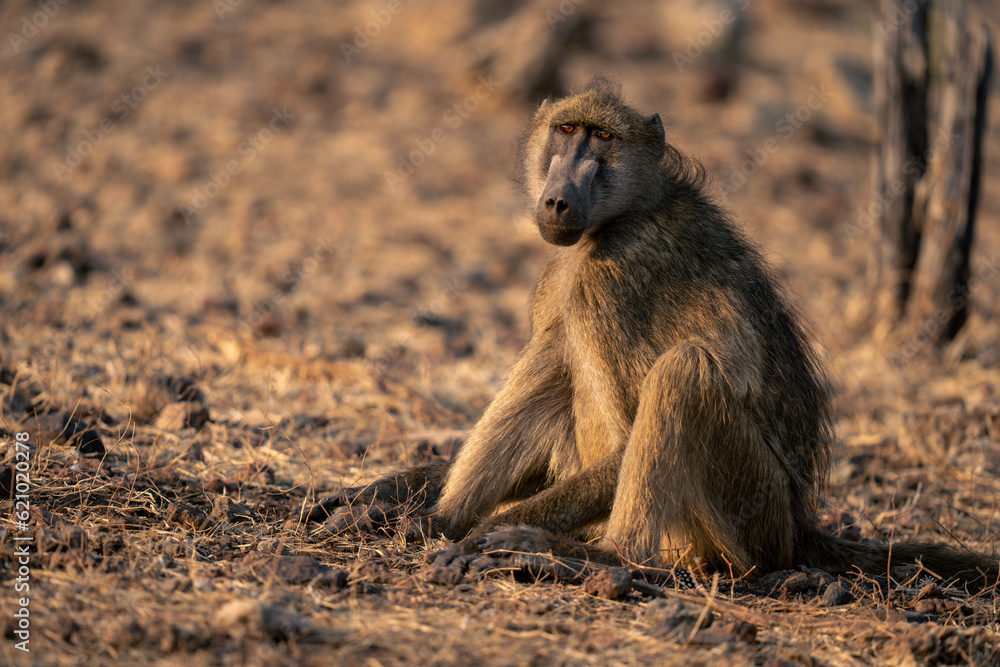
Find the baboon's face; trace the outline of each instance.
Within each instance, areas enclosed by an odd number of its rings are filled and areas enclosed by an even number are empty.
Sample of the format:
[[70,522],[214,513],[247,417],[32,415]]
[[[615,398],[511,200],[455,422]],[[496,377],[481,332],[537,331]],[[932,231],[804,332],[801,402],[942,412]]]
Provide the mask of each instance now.
[[608,156],[615,150],[616,137],[607,129],[563,122],[549,129],[549,149],[543,159],[549,160],[544,188],[536,204],[536,221],[543,239],[555,245],[566,246],[575,244],[592,225],[592,213],[595,202],[600,201],[605,185],[605,174]]
[[589,109],[590,113],[581,113],[573,97],[556,105],[551,112],[543,105],[533,142],[536,152],[529,155],[529,162],[536,165],[531,181],[535,184],[531,189],[538,197],[535,206],[535,219],[544,240],[555,245],[568,246],[576,244],[583,236],[596,231],[612,220],[645,208],[660,197],[662,188],[660,161],[664,151],[663,128],[658,116],[627,118],[620,107]]

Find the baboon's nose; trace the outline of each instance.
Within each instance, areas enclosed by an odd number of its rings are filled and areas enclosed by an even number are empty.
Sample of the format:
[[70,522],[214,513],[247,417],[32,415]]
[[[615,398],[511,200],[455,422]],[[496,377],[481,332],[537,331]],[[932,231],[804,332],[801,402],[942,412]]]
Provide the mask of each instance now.
[[554,208],[557,215],[560,215],[569,208],[568,202],[561,198],[557,199],[549,197],[545,202],[546,208]]

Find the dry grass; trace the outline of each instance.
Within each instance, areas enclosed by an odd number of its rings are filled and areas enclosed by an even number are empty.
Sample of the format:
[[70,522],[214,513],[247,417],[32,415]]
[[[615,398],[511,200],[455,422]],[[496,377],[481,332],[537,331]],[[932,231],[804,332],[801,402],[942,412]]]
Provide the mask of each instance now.
[[[577,582],[532,582],[501,572],[446,587],[425,580],[425,556],[441,543],[407,543],[405,535],[334,534],[296,519],[317,497],[401,466],[448,455],[492,395],[526,335],[525,303],[550,250],[526,226],[508,182],[510,147],[530,107],[524,98],[522,31],[486,31],[480,3],[412,3],[348,64],[339,47],[381,4],[243,1],[220,19],[211,3],[116,3],[67,3],[17,52],[5,41],[0,55],[0,395],[0,466],[15,464],[11,433],[30,432],[30,529],[16,531],[13,501],[0,502],[0,662],[7,664],[798,664],[996,664],[999,609],[995,593],[952,590],[920,595],[932,575],[908,570],[840,581],[854,600],[836,607],[821,604],[827,581],[816,573],[773,579],[778,589],[706,576],[702,590],[634,593],[617,602],[588,596]],[[674,117],[671,140],[703,161],[721,184],[818,85],[830,90],[829,101],[725,201],[762,243],[812,322],[837,380],[842,448],[829,490],[830,510],[852,514],[862,538],[938,540],[996,554],[1000,503],[1000,352],[995,304],[1000,302],[1000,271],[989,275],[973,295],[978,309],[963,340],[941,356],[928,349],[898,370],[886,362],[900,342],[872,332],[864,274],[868,239],[849,240],[843,231],[864,204],[873,127],[865,71],[869,71],[871,16],[848,3],[753,2],[747,56],[732,96],[720,103],[704,99],[710,56],[679,72],[670,55],[703,28],[686,2],[671,5],[636,2],[578,8],[592,20],[590,40],[563,43],[558,68],[574,83],[596,70],[616,74],[637,106]],[[989,269],[1000,252],[1000,103],[992,106],[974,269]],[[15,534],[36,538],[30,564],[31,655],[15,650]],[[404,183],[390,190],[384,176],[439,127],[447,136]],[[456,128],[444,116],[491,72],[501,84]],[[101,435],[107,454],[81,458],[63,425],[71,415]],[[122,119],[112,105],[158,66],[170,74]],[[243,167],[188,223],[182,212],[232,159]],[[114,125],[68,175],[53,168],[105,119]],[[296,116],[248,159],[238,146],[267,127],[277,107]],[[36,4],[3,3],[0,23],[15,31]],[[548,34],[543,4],[522,15],[541,24],[531,35]],[[974,5],[995,24],[997,8],[979,1]],[[484,61],[484,49],[509,49]]]

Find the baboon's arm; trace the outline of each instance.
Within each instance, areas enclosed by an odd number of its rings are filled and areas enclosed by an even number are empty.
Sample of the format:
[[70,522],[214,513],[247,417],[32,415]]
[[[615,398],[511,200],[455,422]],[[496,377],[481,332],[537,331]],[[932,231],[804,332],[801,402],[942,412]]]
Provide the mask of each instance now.
[[472,526],[502,503],[531,495],[540,489],[560,472],[551,468],[554,462],[567,467],[576,459],[570,378],[563,364],[557,325],[533,335],[502,389],[474,428],[458,453],[447,478],[436,512],[444,524],[446,534],[457,539],[464,537]]

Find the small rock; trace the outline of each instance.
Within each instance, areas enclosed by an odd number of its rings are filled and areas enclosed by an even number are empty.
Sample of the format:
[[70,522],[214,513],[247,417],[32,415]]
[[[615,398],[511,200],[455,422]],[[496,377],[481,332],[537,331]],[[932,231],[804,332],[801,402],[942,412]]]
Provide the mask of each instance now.
[[238,639],[243,638],[266,637],[271,639],[286,640],[300,634],[309,633],[310,627],[306,619],[287,609],[251,600],[234,600],[220,607],[213,616],[212,623],[214,628]]
[[840,583],[835,581],[828,586],[822,596],[822,605],[828,607],[839,606],[851,603],[854,599],[853,595],[842,587]]
[[998,664],[998,653],[995,643],[981,627],[965,628],[932,624],[923,624],[903,629],[885,645],[881,654],[890,656],[890,660],[885,660],[883,664],[918,664],[922,665],[941,664]]
[[213,478],[205,483],[205,490],[215,493],[221,493],[225,492],[229,493],[233,493],[239,490],[239,483],[232,479]]
[[757,626],[741,621],[732,621],[724,624],[717,624],[710,628],[700,629],[691,640],[691,644],[710,645],[717,645],[727,643],[755,643],[757,632]]
[[802,593],[809,590],[812,585],[807,574],[803,572],[796,572],[785,579],[782,585],[783,590],[790,594]]
[[248,506],[234,501],[229,496],[221,496],[213,499],[213,509],[209,519],[214,523],[220,523],[224,522],[233,523],[244,523],[253,521],[254,517],[254,513]]
[[759,582],[759,586],[766,594],[770,595],[775,593],[789,577],[795,574],[800,574],[792,570],[779,570],[767,574],[762,577]]
[[323,588],[331,588],[336,590],[340,590],[346,588],[349,582],[349,575],[345,570],[338,568],[332,568],[322,574],[317,578],[313,582],[315,586]]
[[935,615],[943,615],[950,614],[957,611],[960,616],[967,616],[973,613],[971,608],[965,605],[960,605],[956,602],[952,600],[937,598],[925,598],[919,600],[914,603],[913,608],[917,613]]
[[939,585],[934,581],[923,586],[918,592],[914,599],[916,601],[931,598],[938,598],[942,597],[943,593]]
[[914,564],[907,564],[904,565],[893,567],[890,572],[893,579],[899,582],[906,582],[912,580],[919,575],[921,571],[920,567]]
[[75,444],[78,450],[83,456],[94,457],[102,457],[106,454],[106,449],[100,436],[94,429],[88,429],[78,434]]
[[282,541],[276,538],[270,537],[266,538],[262,538],[257,544],[256,551],[262,553],[280,555],[284,548],[284,545]]
[[283,555],[275,557],[268,569],[273,571],[275,576],[290,584],[306,583],[324,575],[331,573],[332,568],[325,564],[321,563],[310,557],[304,556],[292,556]]
[[633,579],[630,573],[623,568],[600,569],[588,576],[583,584],[583,588],[588,594],[608,599],[615,600],[625,596],[631,590]]
[[173,558],[179,558],[184,557],[186,551],[184,543],[171,537],[165,537],[158,545],[156,551],[166,556]]
[[905,610],[901,612],[906,621],[910,623],[927,623],[936,618],[936,616],[928,615],[927,614],[914,611],[909,611]]
[[38,504],[32,504],[29,509],[29,514],[35,525],[45,525],[60,528],[65,528],[69,525],[65,520],[49,511],[46,507]]
[[186,526],[190,528],[197,529],[201,528],[206,519],[208,518],[206,513],[200,509],[187,503],[179,502],[173,502],[168,505],[166,515],[166,520],[170,523]]
[[554,605],[540,598],[531,601],[527,603],[526,608],[529,613],[537,615],[544,615],[553,609]]
[[167,404],[160,411],[155,420],[153,425],[157,428],[168,431],[177,431],[187,428],[200,428],[209,421],[210,417],[207,406],[200,402],[191,402],[181,401]]
[[811,586],[817,589],[827,586],[837,580],[834,576],[822,569],[802,567],[802,571],[807,574]]
[[876,610],[875,615],[879,620],[891,623],[905,622],[906,618],[900,611],[893,609],[884,609],[882,610]]
[[36,444],[48,444],[67,445],[76,447],[80,453],[86,456],[103,456],[106,450],[99,434],[84,422],[65,413],[51,413],[26,419],[20,428],[29,433],[32,441]]
[[[692,603],[672,598],[661,598],[652,601],[646,605],[644,616],[652,619],[661,620],[667,618],[681,618],[696,621],[700,616],[704,607]],[[702,627],[708,627],[711,623],[713,615],[710,611]]]
[[[659,598],[649,603],[643,615],[651,624],[649,634],[655,637],[672,640],[686,639],[695,627],[704,610],[704,607],[672,598]],[[715,618],[713,612],[708,611],[702,621],[700,630],[711,626]]]
[[103,639],[106,644],[117,649],[123,649],[137,646],[143,642],[147,637],[146,629],[133,619],[129,621],[115,622],[105,627]]
[[74,285],[78,280],[71,264],[65,261],[57,261],[51,266],[49,274],[50,278],[54,284],[66,287]]
[[655,584],[638,579],[633,579],[633,590],[643,596],[654,598],[660,598],[664,597],[662,588]]
[[300,584],[307,583],[319,577],[333,572],[331,567],[306,556],[278,556],[256,552],[250,552],[242,561],[243,566],[252,570],[260,579],[265,580],[275,578],[290,584]]
[[261,318],[252,328],[253,332],[259,337],[264,338],[271,338],[279,336],[284,328],[282,319],[276,313],[268,313]]

